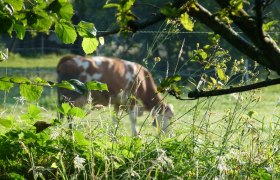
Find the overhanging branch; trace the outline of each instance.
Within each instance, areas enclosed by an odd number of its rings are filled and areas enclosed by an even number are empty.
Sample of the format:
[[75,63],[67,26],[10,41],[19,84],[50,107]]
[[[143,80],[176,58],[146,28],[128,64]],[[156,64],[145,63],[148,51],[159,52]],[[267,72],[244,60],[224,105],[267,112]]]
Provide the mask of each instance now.
[[[279,61],[280,53],[280,49],[275,41],[270,36],[267,32],[263,31],[261,33],[263,34],[260,38],[260,30],[263,30],[257,25],[260,20],[256,20],[258,17],[259,19],[261,14],[257,14],[255,19],[250,17],[247,12],[243,9],[239,9],[237,13],[230,13],[230,17],[242,32],[253,42],[256,47],[260,49],[260,50],[263,55],[263,61],[268,62],[266,63],[271,65],[267,66],[269,68],[275,71],[279,74],[280,74],[280,65]],[[230,0],[216,0],[219,5],[223,8],[228,8],[230,5]],[[256,2],[257,7],[256,8],[257,12],[261,7],[262,9],[262,4],[260,4],[264,1],[257,0]],[[249,56],[251,59],[257,61],[257,59]],[[270,4],[274,2],[273,0],[271,1],[266,3]],[[262,65],[266,66],[265,64]]]
[[[141,21],[130,21],[128,25],[130,29],[134,32],[135,32],[141,29],[145,29],[145,28],[153,25],[161,21],[164,21],[167,17],[163,14],[159,12],[156,12],[154,15]],[[173,7],[175,7],[177,9],[181,8],[183,5],[190,1],[191,0],[174,0],[173,3]],[[98,37],[112,35],[120,32],[120,28],[118,27],[108,32],[100,33],[97,34]],[[186,12],[184,11],[180,12],[182,13]]]
[[271,64],[269,60],[268,62],[262,51],[255,46],[249,42],[247,41],[237,33],[229,26],[224,23],[201,5],[197,3],[195,7],[190,8],[189,13],[192,16],[196,18],[201,22],[206,25],[210,28],[216,33],[219,34],[231,44],[241,52],[246,55],[250,58],[256,61],[260,64],[272,70],[279,71],[279,69]]
[[[240,51],[252,59],[256,61],[260,64],[278,72],[279,71],[278,66],[272,65],[267,59],[264,55],[262,51],[239,35],[229,26],[225,24],[197,2],[195,6],[187,7],[186,6],[189,0],[175,0],[172,6],[179,10],[180,8],[180,13],[183,13],[187,11],[192,16],[196,18],[203,23],[212,29],[214,32],[219,34]],[[133,32],[135,32],[138,30],[143,29],[147,27],[155,24],[168,18],[163,14],[158,11],[155,15],[148,18],[142,21],[132,21],[128,24]],[[116,33],[120,31],[119,27],[109,32],[103,33],[98,34],[98,36],[104,36]]]
[[188,94],[188,97],[191,98],[196,99],[202,97],[207,97],[224,95],[234,93],[242,92],[260,88],[275,85],[280,84],[280,78],[277,78],[277,79],[262,81],[264,82],[260,82],[253,84],[237,87],[232,87],[228,89],[224,89],[208,91],[193,91]]

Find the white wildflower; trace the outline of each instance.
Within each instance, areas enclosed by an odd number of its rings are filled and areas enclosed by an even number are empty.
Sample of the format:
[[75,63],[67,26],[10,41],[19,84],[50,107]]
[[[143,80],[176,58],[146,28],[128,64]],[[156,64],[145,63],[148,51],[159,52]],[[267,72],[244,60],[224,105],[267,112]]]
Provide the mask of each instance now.
[[230,94],[230,95],[240,102],[241,101],[245,100],[244,99],[243,96],[237,93],[234,93]]
[[24,97],[20,96],[21,97],[13,97],[16,101],[17,105],[19,102],[21,105],[25,105],[24,104],[26,100]]
[[273,167],[269,166],[264,168],[268,171],[266,172],[273,173]]
[[74,159],[74,165],[75,169],[77,169],[79,171],[84,170],[84,167],[85,159],[80,157],[79,156],[78,154]]
[[167,152],[161,149],[159,149],[157,150],[160,154],[157,159],[157,162],[163,166],[164,167],[171,167],[172,169],[174,168],[173,161],[173,160],[168,157],[166,153]]
[[53,140],[58,139],[56,138],[60,135],[60,131],[57,130],[53,131],[50,135],[50,139]]
[[221,173],[226,172],[228,170],[227,166],[225,162],[225,157],[221,156],[218,156],[217,159],[217,167],[220,172]]

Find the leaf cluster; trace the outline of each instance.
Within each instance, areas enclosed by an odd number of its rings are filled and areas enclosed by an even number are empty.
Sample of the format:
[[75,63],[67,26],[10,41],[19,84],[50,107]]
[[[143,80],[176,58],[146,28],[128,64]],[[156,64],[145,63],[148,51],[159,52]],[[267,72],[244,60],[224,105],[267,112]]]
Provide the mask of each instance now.
[[136,17],[131,10],[135,2],[135,0],[120,0],[119,3],[109,3],[105,5],[104,4],[104,8],[116,8],[117,10],[116,16],[116,20],[118,24],[120,27],[120,31],[130,31],[129,23],[135,20],[136,18]]
[[12,37],[14,31],[18,39],[24,39],[26,31],[31,31],[34,35],[38,32],[43,32],[48,33],[52,28],[56,34],[61,41],[66,44],[73,44],[76,40],[78,35],[82,37],[83,39],[82,45],[85,52],[87,54],[91,53],[96,50],[99,43],[96,37],[96,30],[93,23],[86,22],[82,21],[77,25],[72,24],[71,20],[74,14],[74,11],[71,3],[65,0],[50,0],[52,1],[35,0],[25,1],[21,0],[17,1],[11,0],[4,0],[0,2],[0,22],[1,20],[0,34],[8,33]]
[[11,77],[5,76],[7,77],[0,77],[0,90],[4,91],[8,91],[12,88],[13,88],[15,84],[20,86],[20,95],[27,100],[31,101],[35,101],[39,99],[43,91],[43,87],[54,88],[54,87],[59,88],[63,88],[71,90],[76,92],[80,94],[84,94],[88,91],[94,90],[101,91],[108,91],[108,88],[106,84],[95,81],[91,81],[89,82],[83,83],[78,80],[74,79],[72,79],[68,81],[63,81],[59,83],[55,82],[42,80],[42,79],[37,77],[34,81],[31,80],[25,77],[20,76],[16,77]]

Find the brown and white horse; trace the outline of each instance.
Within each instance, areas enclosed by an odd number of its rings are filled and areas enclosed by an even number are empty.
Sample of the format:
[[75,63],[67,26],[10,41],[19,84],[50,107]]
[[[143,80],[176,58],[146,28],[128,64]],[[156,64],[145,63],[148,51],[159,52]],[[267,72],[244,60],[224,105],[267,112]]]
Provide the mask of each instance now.
[[[113,104],[117,114],[121,107],[125,107],[125,110],[129,113],[133,135],[137,135],[136,124],[136,119],[143,109],[151,112],[152,115],[157,118],[156,124],[164,131],[166,131],[169,124],[169,120],[173,115],[173,106],[163,103],[163,99],[157,91],[157,88],[150,72],[145,68],[139,64],[115,58],[103,57],[98,57],[86,58],[81,56],[67,55],[60,60],[57,67],[58,81],[74,79],[78,79],[82,82],[86,82],[95,80],[107,84],[109,92],[103,92],[95,91],[91,93],[93,105],[100,104],[105,106],[109,104]],[[74,106],[81,107],[87,103],[87,97],[66,89],[61,88],[58,89],[59,99],[59,103],[63,103],[63,97],[70,98]],[[141,109],[138,107],[140,101],[142,105]]]

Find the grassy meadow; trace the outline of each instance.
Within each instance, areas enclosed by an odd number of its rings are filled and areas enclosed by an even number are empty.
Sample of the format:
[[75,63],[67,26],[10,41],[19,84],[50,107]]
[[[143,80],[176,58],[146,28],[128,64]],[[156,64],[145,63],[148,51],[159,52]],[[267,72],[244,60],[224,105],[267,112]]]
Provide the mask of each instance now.
[[[280,155],[279,151],[280,123],[278,85],[244,93],[195,100],[179,101],[172,97],[166,97],[166,101],[174,105],[175,115],[171,122],[168,133],[164,134],[151,125],[151,119],[148,112],[138,119],[138,129],[140,133],[139,137],[132,137],[128,116],[126,112],[119,113],[117,125],[112,123],[113,110],[109,106],[91,111],[90,104],[82,109],[69,109],[74,112],[71,117],[75,128],[69,130],[69,122],[65,120],[59,121],[57,117],[58,111],[56,104],[56,90],[45,88],[42,97],[36,102],[27,102],[21,99],[17,87],[8,92],[0,92],[0,134],[0,178],[21,179],[280,179]],[[18,75],[26,75],[31,78],[40,75],[43,79],[56,81],[54,66],[55,67],[60,57],[55,55],[51,55],[40,58],[26,59],[13,54],[7,62],[0,63],[1,76],[14,75],[9,69],[27,69],[27,73],[20,70]],[[53,125],[37,134],[33,124],[38,121],[44,121]],[[69,108],[65,105],[65,109]]]

